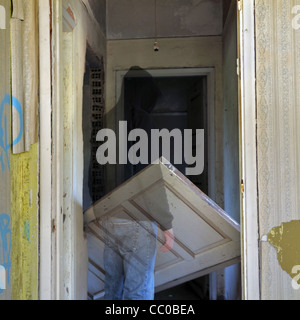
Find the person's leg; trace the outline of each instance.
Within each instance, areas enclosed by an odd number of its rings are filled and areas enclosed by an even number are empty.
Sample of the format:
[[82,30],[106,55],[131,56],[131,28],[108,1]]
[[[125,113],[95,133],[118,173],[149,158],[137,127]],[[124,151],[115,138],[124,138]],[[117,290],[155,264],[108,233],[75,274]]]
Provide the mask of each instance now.
[[123,285],[124,281],[123,264],[123,260],[119,253],[114,249],[107,245],[105,245],[104,254],[105,281],[105,293],[104,300],[122,300]]
[[113,220],[109,219],[101,222],[103,229],[103,234],[105,242],[104,252],[103,257],[104,261],[105,277],[105,293],[104,300],[122,300],[124,277],[123,263],[123,259],[119,252],[117,243],[118,241],[113,222]]
[[154,300],[154,273],[156,253],[156,249],[157,227],[155,223],[147,222],[140,222],[138,236],[137,246],[133,252],[128,252],[125,254],[124,265],[124,270],[125,276],[123,294],[124,296],[124,300]]

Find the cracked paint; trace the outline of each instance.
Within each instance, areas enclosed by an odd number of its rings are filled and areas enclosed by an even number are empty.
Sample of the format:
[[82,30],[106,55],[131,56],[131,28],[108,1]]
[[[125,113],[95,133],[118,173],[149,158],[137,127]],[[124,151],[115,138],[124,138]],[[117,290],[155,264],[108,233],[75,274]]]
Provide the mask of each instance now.
[[281,268],[289,274],[293,279],[295,276],[295,272],[293,271],[295,267],[300,265],[300,220],[296,220],[286,223],[282,223],[281,226],[273,228],[268,235],[268,242],[277,249],[277,258]]
[[11,257],[11,274],[12,300],[38,300],[38,230],[38,180],[38,144],[33,144],[29,152],[11,155],[11,236],[12,240]]

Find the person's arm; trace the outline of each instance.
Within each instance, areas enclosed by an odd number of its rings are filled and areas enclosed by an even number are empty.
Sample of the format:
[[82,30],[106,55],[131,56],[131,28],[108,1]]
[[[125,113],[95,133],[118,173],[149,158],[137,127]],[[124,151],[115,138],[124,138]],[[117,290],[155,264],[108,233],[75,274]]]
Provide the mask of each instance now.
[[165,237],[165,242],[163,246],[161,246],[160,251],[165,253],[171,250],[172,250],[174,243],[174,234],[173,229],[168,229],[170,230],[166,230],[163,232]]

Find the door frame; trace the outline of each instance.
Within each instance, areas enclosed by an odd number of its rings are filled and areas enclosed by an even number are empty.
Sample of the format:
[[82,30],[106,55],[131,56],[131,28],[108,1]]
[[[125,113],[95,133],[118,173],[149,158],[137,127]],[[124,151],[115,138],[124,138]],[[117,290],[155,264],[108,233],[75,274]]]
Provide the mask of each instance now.
[[[151,76],[156,78],[159,77],[181,77],[204,76],[207,78],[207,102],[208,134],[208,163],[215,163],[215,148],[216,140],[214,127],[215,127],[215,76],[215,68],[206,67],[208,68],[173,68],[163,69],[161,68],[137,70],[130,70],[130,77],[138,77],[143,76],[146,72]],[[115,111],[115,124],[116,132],[118,132],[118,123],[119,119],[124,119],[124,93],[123,88],[124,78],[129,70],[116,70],[116,86],[115,105],[118,106]],[[215,166],[208,166],[208,196],[214,200],[216,199],[216,173]],[[119,184],[117,177],[121,175],[116,167],[116,183]],[[212,131],[208,129],[212,127]]]
[[[39,227],[40,231],[39,266],[39,300],[58,300],[75,297],[75,267],[76,255],[74,244],[74,235],[76,231],[75,215],[70,215],[71,219],[64,217],[63,210],[65,201],[69,200],[64,193],[64,175],[68,173],[64,168],[64,162],[66,155],[64,148],[64,115],[63,70],[62,66],[64,58],[62,54],[64,37],[62,27],[66,19],[66,12],[63,8],[61,0],[47,2],[43,0],[39,0],[39,57],[41,66],[39,75],[40,105],[39,111],[40,123],[40,137],[39,141],[40,151],[40,165],[39,169],[40,179],[40,198],[39,204],[40,216]],[[76,161],[72,159],[71,164],[68,169],[75,173]],[[74,203],[70,199],[69,204],[70,210],[73,210]],[[65,279],[66,270],[70,272],[70,276]],[[73,187],[70,191],[70,198],[73,198]],[[70,128],[72,132],[74,124],[70,122]],[[67,286],[70,293],[66,293],[65,286]],[[72,45],[69,53],[73,55]],[[72,77],[67,81],[72,82]],[[71,140],[74,146],[75,142]]]
[[240,165],[241,187],[241,211],[242,251],[242,279],[243,299],[248,300],[260,300],[259,257],[259,230],[257,193],[258,189],[257,184],[257,145],[256,141],[257,137],[256,112],[256,65],[255,42],[255,0],[250,0],[244,1],[240,0],[238,3],[238,57],[239,82],[240,138]]
[[[255,77],[256,73],[255,54],[255,0],[244,1],[240,0],[240,9],[238,13],[239,49],[240,119],[240,148],[241,152],[240,161],[240,167],[243,186],[241,206],[242,242],[242,265],[243,299],[260,299],[259,258],[259,236],[257,190],[256,100],[256,86]],[[54,239],[53,230],[56,217],[61,227],[60,203],[61,203],[59,188],[54,190],[58,184],[53,185],[53,169],[60,173],[61,167],[52,168],[52,125],[51,120],[52,106],[51,87],[52,83],[51,44],[51,6],[45,0],[39,0],[39,25],[40,63],[43,67],[40,72],[40,196],[40,299],[52,299],[59,296],[59,282],[60,277],[56,272],[60,273],[59,267],[60,249],[56,251],[55,244],[61,242],[61,235]],[[207,109],[215,111],[215,81],[214,68],[183,68],[181,69],[151,69],[145,70],[154,76],[171,76],[208,75],[208,104],[214,107]],[[116,103],[120,97],[123,78],[128,70],[116,71]],[[213,182],[208,184],[215,187],[216,182],[215,171],[213,170],[209,174]],[[213,147],[209,151],[210,161],[214,163],[215,152]],[[209,140],[215,144],[214,130],[211,130]],[[209,192],[212,199],[216,192],[213,187]],[[214,125],[214,112],[211,112],[210,119]],[[52,186],[49,193],[49,186],[52,182]],[[57,128],[59,133],[61,123]]]
[[52,8],[49,2],[39,0],[39,55],[40,65],[44,68],[40,68],[39,75],[40,106],[39,110],[40,128],[40,145],[40,166],[39,170],[40,174],[40,201],[39,205],[40,215],[40,219],[39,223],[40,233],[39,281],[39,300],[49,300],[53,299],[53,289],[52,285],[53,273],[52,248],[52,232],[51,228],[52,224],[52,152],[52,139],[51,135],[52,129],[51,121],[52,105],[51,88],[52,84],[51,73],[51,38],[50,34],[51,22],[51,12]]

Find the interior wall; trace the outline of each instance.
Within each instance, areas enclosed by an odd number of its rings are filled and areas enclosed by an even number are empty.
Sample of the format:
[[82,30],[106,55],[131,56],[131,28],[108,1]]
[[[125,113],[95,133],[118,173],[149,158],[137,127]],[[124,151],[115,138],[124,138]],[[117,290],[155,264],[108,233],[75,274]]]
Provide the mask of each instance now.
[[[222,34],[222,4],[223,0],[166,0],[162,1],[157,1],[157,33],[160,38],[207,36],[217,36]],[[155,34],[155,2],[147,0],[109,0],[107,3],[107,40],[113,40],[147,38],[154,38]]]
[[257,118],[258,178],[258,201],[260,249],[260,288],[261,299],[282,300],[300,300],[300,291],[293,286],[292,280],[299,281],[299,245],[300,223],[300,178],[299,174],[300,154],[300,114],[299,110],[300,100],[300,32],[296,28],[299,23],[299,14],[293,9],[295,5],[300,5],[300,1],[269,0],[255,0],[256,31],[256,60]]
[[[187,68],[204,67],[215,67],[215,125],[216,145],[215,143],[216,173],[216,201],[222,208],[223,204],[223,176],[222,165],[217,165],[223,163],[222,148],[223,143],[222,138],[223,134],[222,125],[223,118],[222,109],[222,37],[213,37],[169,38],[159,39],[160,51],[154,53],[153,46],[153,40],[142,39],[130,40],[120,40],[108,41],[107,46],[106,87],[106,103],[107,123],[108,127],[114,128],[115,124],[115,113],[114,108],[120,97],[116,97],[116,71],[121,70],[128,70],[133,66],[138,66],[144,69]],[[108,172],[108,185],[114,185],[114,172]]]
[[83,0],[87,3],[88,2],[96,19],[97,20],[104,35],[106,35],[107,30],[106,29],[107,22],[106,15],[107,11],[106,9],[107,5],[106,2],[108,1],[104,0]]
[[224,182],[224,207],[226,212],[238,222],[240,222],[240,197],[239,164],[239,120],[238,97],[237,55],[237,27],[236,6],[234,0],[228,16],[223,35],[223,91],[224,125]]

